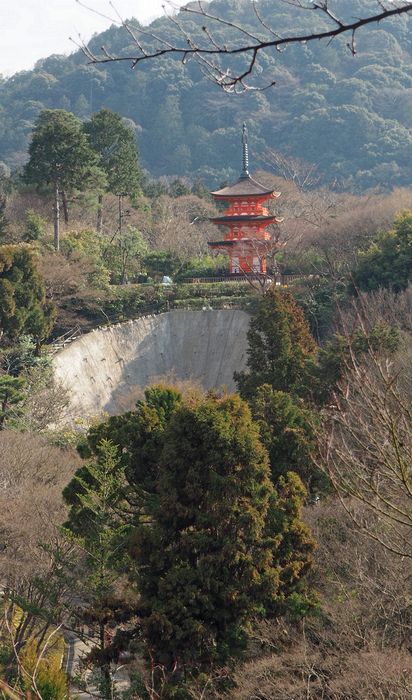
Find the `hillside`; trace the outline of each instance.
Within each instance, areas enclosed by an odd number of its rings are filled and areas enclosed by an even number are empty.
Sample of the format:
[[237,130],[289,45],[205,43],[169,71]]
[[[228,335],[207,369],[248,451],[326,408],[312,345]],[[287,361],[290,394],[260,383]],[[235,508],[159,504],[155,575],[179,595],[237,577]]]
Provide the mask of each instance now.
[[[104,106],[119,112],[134,125],[143,165],[151,175],[186,175],[213,185],[236,174],[238,169],[239,127],[244,118],[249,123],[255,168],[264,166],[264,154],[273,149],[316,165],[322,180],[348,190],[363,190],[373,187],[385,188],[410,184],[410,163],[412,155],[412,42],[409,30],[411,20],[404,15],[358,34],[358,54],[353,58],[345,47],[345,38],[329,44],[314,44],[290,48],[283,53],[268,53],[261,60],[262,67],[277,83],[274,88],[261,92],[249,92],[243,96],[229,96],[204,77],[195,63],[184,66],[179,60],[165,59],[144,63],[134,72],[128,63],[90,65],[80,50],[69,57],[53,55],[38,62],[34,70],[22,72],[0,83],[0,159],[13,169],[25,163],[30,129],[42,108],[64,108],[85,119]],[[295,30],[303,31],[323,21],[319,17],[277,0],[260,0],[259,5],[261,16],[280,32]],[[257,20],[249,0],[215,0],[209,4],[210,11],[229,20],[234,18],[252,31],[256,29]],[[123,28],[113,27],[90,41],[91,48],[98,53],[102,45],[112,54],[133,53],[130,37]],[[152,22],[151,29],[172,39],[176,31],[165,17]],[[347,0],[344,10],[352,17],[364,13],[366,2]],[[200,31],[192,15],[189,19],[192,35]],[[229,28],[219,29],[222,43],[228,37]]]

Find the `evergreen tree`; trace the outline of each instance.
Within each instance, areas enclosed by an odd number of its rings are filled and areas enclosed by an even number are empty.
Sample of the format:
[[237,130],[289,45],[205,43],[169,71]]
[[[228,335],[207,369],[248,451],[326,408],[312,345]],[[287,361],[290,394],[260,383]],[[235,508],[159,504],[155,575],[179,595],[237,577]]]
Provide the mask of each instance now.
[[248,332],[248,372],[235,373],[234,377],[242,397],[251,398],[259,386],[267,384],[276,390],[299,393],[300,385],[304,375],[306,361],[315,354],[316,346],[302,311],[297,305],[294,298],[290,292],[272,289],[260,300],[256,315],[252,318]]
[[5,428],[10,419],[19,415],[19,405],[23,400],[25,395],[23,390],[25,383],[24,379],[20,377],[16,377],[6,374],[0,375],[0,430]]
[[383,353],[391,355],[399,348],[401,337],[398,327],[385,323],[378,323],[371,326],[367,318],[360,317],[361,327],[356,328],[349,334],[334,334],[319,350],[316,360],[308,362],[304,385],[301,389],[311,401],[319,406],[323,406],[329,401],[339,381],[354,357],[361,363],[367,360],[370,352],[379,355]]
[[42,340],[48,336],[53,324],[55,313],[54,306],[45,300],[45,290],[43,281],[37,269],[35,254],[32,248],[27,244],[0,246],[0,335],[4,336],[6,340],[13,340],[23,333],[32,335],[38,345]]
[[[132,535],[130,553],[136,562],[141,600],[142,628],[147,650],[154,664],[163,669],[162,698],[175,697],[176,686],[184,685],[185,671],[196,673],[202,668],[225,662],[244,647],[247,624],[251,617],[274,605],[278,595],[287,596],[287,581],[295,589],[297,578],[310,566],[310,553],[313,543],[301,522],[297,525],[297,507],[292,517],[285,512],[282,520],[283,496],[278,497],[270,480],[267,454],[259,439],[258,431],[246,404],[237,395],[220,399],[211,397],[177,408],[172,414],[165,432],[159,463],[157,497],[149,502],[147,515],[151,525],[141,524]],[[295,488],[294,496],[296,508],[300,496]]]
[[288,613],[294,616],[303,616],[317,607],[318,602],[313,592],[309,591],[305,577],[311,569],[312,563],[312,554],[316,544],[308,526],[302,521],[302,510],[306,501],[307,493],[305,487],[297,474],[293,472],[288,472],[284,475],[279,477],[272,492],[266,527],[266,531],[270,537],[277,533],[275,557],[279,573],[279,584],[277,596],[273,599],[266,602],[266,609],[268,614]]
[[67,199],[67,194],[76,189],[83,191],[88,188],[88,183],[93,181],[96,187],[96,179],[101,185],[103,181],[103,174],[97,167],[97,158],[90,146],[79,119],[72,114],[63,110],[43,110],[40,114],[33,129],[31,142],[29,148],[29,159],[25,167],[24,174],[25,181],[41,189],[51,186],[54,192],[54,239],[55,249],[59,251],[60,239],[60,195],[62,196],[65,218],[68,222]]
[[316,439],[314,425],[316,421],[313,412],[304,406],[303,402],[282,391],[277,391],[268,385],[261,385],[250,401],[253,418],[258,424],[262,442],[268,451],[273,482],[276,483],[279,477],[293,471],[300,477],[308,490],[312,492],[326,488],[326,480],[324,476],[315,466],[313,460],[313,455],[316,445]]
[[[135,197],[140,191],[142,176],[138,160],[138,155],[135,137],[132,129],[126,125],[122,117],[109,109],[103,108],[91,117],[90,121],[84,124],[83,129],[93,150],[97,155],[99,167],[105,172],[107,180],[106,190],[114,194],[126,193]],[[97,227],[100,232],[102,228],[102,196],[100,193],[99,198],[98,221]]]
[[25,227],[23,235],[23,240],[29,242],[39,240],[43,236],[45,232],[46,222],[39,214],[32,209],[28,209],[26,213],[26,218]]
[[90,120],[84,124],[83,129],[88,138],[90,145],[98,157],[99,166],[105,171],[107,178],[107,191],[117,194],[123,191],[135,196],[140,191],[142,176],[138,160],[138,152],[135,138],[132,128],[126,124],[121,115],[104,108],[92,116]]
[[[109,440],[119,447],[119,462],[124,470],[131,489],[133,493],[133,500],[138,513],[140,507],[144,507],[145,499],[156,493],[159,470],[159,456],[163,443],[164,432],[173,413],[181,403],[183,397],[178,390],[170,386],[162,385],[156,385],[145,390],[145,399],[137,402],[136,409],[119,416],[113,416],[104,423],[93,427],[89,430],[86,443],[80,447],[80,453],[84,456],[90,456],[96,453],[98,444],[103,440]],[[73,492],[71,496],[66,492],[66,498],[75,499],[77,494]]]
[[[81,620],[90,625],[96,625],[98,629],[98,641],[90,655],[90,660],[101,672],[100,690],[103,697],[112,700],[113,696],[113,680],[111,672],[111,655],[108,651],[108,632],[110,624],[115,620],[117,611],[122,607],[122,598],[119,599],[118,573],[126,556],[125,545],[128,528],[127,519],[121,516],[122,494],[124,490],[124,473],[119,463],[118,448],[107,440],[102,440],[96,447],[96,458],[77,471],[75,477],[65,490],[64,495],[76,493],[76,498],[65,498],[72,505],[69,514],[69,518],[62,530],[68,540],[75,548],[70,560],[62,561],[62,576],[73,575],[73,590],[81,601]],[[75,570],[70,571],[74,561]]]
[[359,263],[353,275],[353,282],[354,286],[366,291],[374,291],[381,287],[387,287],[396,292],[406,289],[412,277],[412,212],[405,212],[396,218],[393,229],[380,235],[367,251],[359,254]]
[[[82,450],[83,455],[98,455],[102,439],[117,446],[117,471],[126,476],[126,484],[113,491],[114,509],[118,512],[123,497],[128,505],[130,533],[124,541],[129,557],[128,571],[131,582],[140,595],[134,612],[139,618],[139,629],[132,634],[140,636],[146,656],[160,672],[154,683],[162,698],[185,697],[185,676],[225,663],[244,648],[249,620],[256,614],[291,609],[303,613],[308,607],[305,582],[301,580],[310,568],[313,540],[300,518],[306,491],[296,474],[287,473],[274,485],[271,480],[267,453],[259,438],[258,426],[253,422],[249,407],[237,396],[214,397],[194,394],[185,398],[172,387],[156,386],[145,391],[145,400],[139,401],[135,411],[114,417],[90,430]],[[89,494],[101,489],[101,476],[83,466],[63,494],[71,507],[68,526],[75,537],[87,535],[90,517]],[[112,566],[118,569],[118,562],[112,559]]]

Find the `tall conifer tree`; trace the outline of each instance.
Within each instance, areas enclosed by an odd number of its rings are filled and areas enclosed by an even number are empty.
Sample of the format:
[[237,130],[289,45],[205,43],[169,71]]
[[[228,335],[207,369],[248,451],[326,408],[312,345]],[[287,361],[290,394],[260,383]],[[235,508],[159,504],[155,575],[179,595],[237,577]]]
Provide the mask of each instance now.
[[164,697],[174,697],[172,686],[183,684],[186,671],[196,674],[202,668],[224,663],[243,648],[248,623],[254,615],[273,607],[279,596],[286,597],[298,578],[308,570],[313,542],[298,516],[305,490],[298,478],[294,477],[300,486],[293,489],[295,510],[290,518],[270,479],[267,453],[260,441],[257,426],[253,423],[248,405],[237,396],[220,398],[210,397],[176,409],[166,429],[160,458],[157,497],[149,505],[148,513],[150,525],[142,524],[131,538],[131,555],[136,561],[141,599],[142,629],[148,651],[155,664],[163,669]]
[[247,363],[248,371],[234,374],[241,396],[249,399],[254,395],[258,387],[267,384],[276,390],[298,393],[304,374],[306,360],[315,354],[316,346],[303,313],[290,292],[271,289],[259,302],[257,313],[251,321],[247,337],[249,342]]
[[37,269],[35,253],[29,245],[25,244],[0,246],[0,337],[4,336],[5,340],[14,340],[22,333],[30,334],[38,343],[49,335],[55,316],[55,310],[54,305],[46,301],[44,283]]
[[[141,181],[142,177],[139,165],[137,147],[133,131],[120,115],[105,108],[93,115],[89,121],[85,123],[83,128],[88,138],[90,144],[98,159],[99,166],[105,173],[107,180],[106,190],[114,194],[128,194],[134,196],[140,192]],[[97,229],[101,231],[103,222],[102,213],[102,196],[100,193],[98,212]]]
[[54,241],[55,249],[59,251],[60,239],[60,230],[59,226],[60,216],[60,197],[63,198],[64,213],[66,221],[68,220],[67,205],[67,193],[74,189],[85,190],[90,183],[97,187],[102,184],[102,173],[97,167],[97,158],[94,152],[90,147],[80,121],[75,115],[64,110],[43,110],[40,114],[34,127],[29,148],[29,160],[25,167],[24,176],[27,183],[33,184],[40,189],[44,189],[49,186],[53,188],[54,196]]

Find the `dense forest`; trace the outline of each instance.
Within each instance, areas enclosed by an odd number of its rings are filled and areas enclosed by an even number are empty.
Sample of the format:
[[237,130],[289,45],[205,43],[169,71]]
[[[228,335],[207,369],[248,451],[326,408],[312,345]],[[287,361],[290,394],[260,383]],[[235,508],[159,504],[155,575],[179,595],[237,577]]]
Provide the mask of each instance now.
[[[237,174],[239,126],[244,119],[248,119],[252,140],[255,167],[263,167],[270,150],[297,157],[316,166],[322,182],[353,191],[409,184],[412,149],[411,127],[412,73],[410,19],[405,15],[364,31],[357,38],[357,54],[353,58],[341,38],[332,43],[290,47],[283,52],[266,53],[260,60],[265,75],[277,81],[274,89],[235,96],[228,96],[204,77],[197,64],[168,59],[145,63],[132,70],[129,63],[90,65],[81,50],[68,57],[55,55],[39,61],[33,71],[21,72],[0,83],[0,155],[6,165],[16,169],[26,161],[30,130],[42,108],[63,108],[85,120],[102,107],[110,108],[128,119],[138,141],[143,167],[152,175],[186,176],[214,185]],[[263,0],[258,4],[262,18],[280,32],[296,27],[302,32],[323,22],[322,18],[280,1]],[[216,0],[209,5],[210,11],[228,20],[234,19],[252,32],[257,30],[257,19],[249,0]],[[90,48],[99,55],[102,44],[110,55],[133,55],[133,41],[124,28],[113,27],[90,41]],[[165,16],[151,24],[152,31],[172,39],[178,37],[178,31]],[[347,0],[344,10],[348,17],[360,15],[365,2]],[[180,17],[194,35],[201,34],[200,17]],[[223,44],[231,29],[221,25],[218,36]]]

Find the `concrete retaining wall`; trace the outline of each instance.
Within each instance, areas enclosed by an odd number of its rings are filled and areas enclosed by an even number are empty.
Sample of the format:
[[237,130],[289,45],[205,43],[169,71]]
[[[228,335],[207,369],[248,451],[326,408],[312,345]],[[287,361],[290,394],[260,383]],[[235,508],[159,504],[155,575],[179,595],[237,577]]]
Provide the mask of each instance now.
[[55,355],[54,362],[55,376],[68,389],[70,400],[68,419],[95,416],[104,412],[115,414],[132,408],[141,390],[157,378],[173,374],[178,379],[193,379],[207,389],[225,386],[234,391],[233,372],[245,368],[249,315],[239,310],[210,310],[206,311],[174,311],[98,329],[79,338]]

